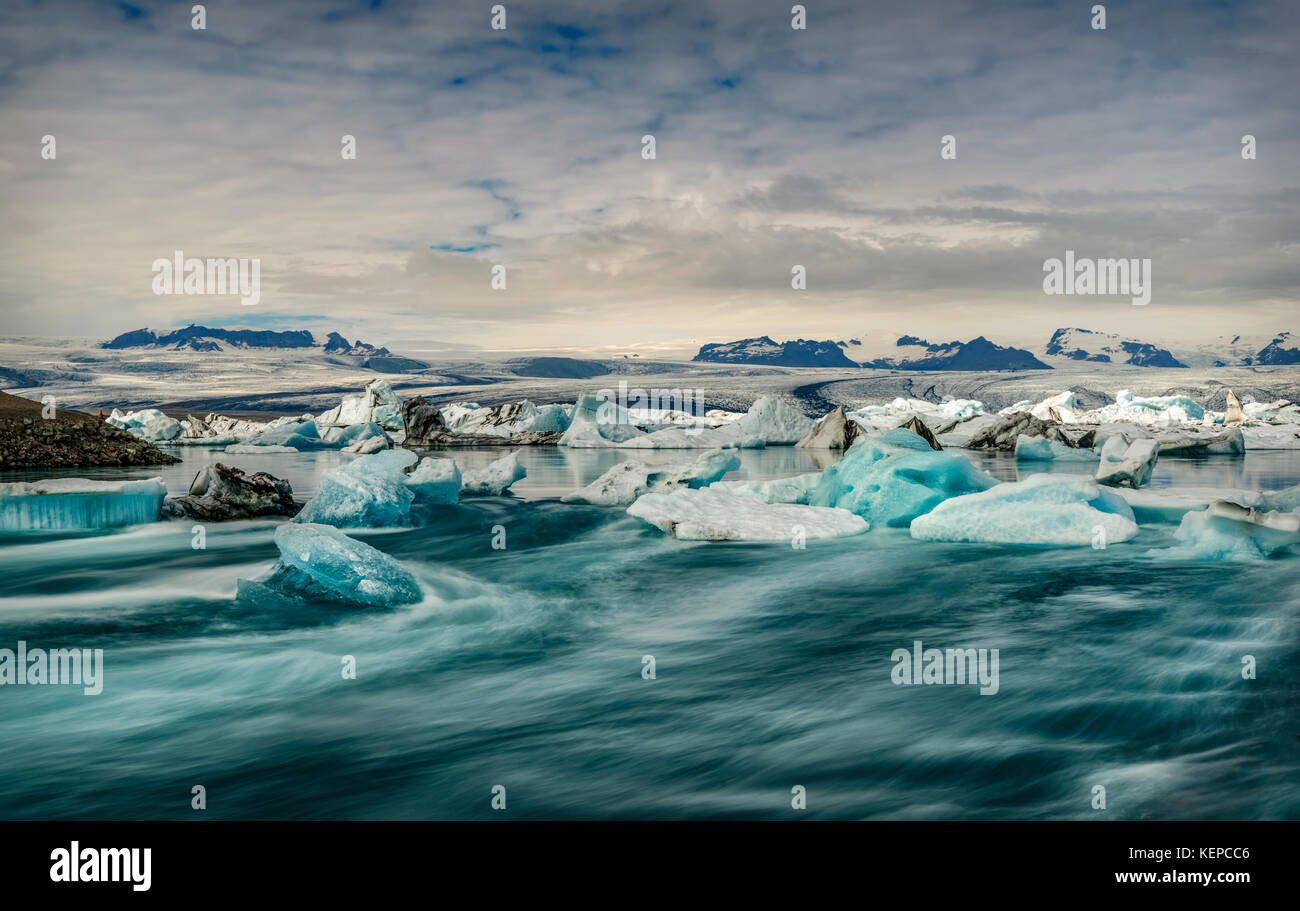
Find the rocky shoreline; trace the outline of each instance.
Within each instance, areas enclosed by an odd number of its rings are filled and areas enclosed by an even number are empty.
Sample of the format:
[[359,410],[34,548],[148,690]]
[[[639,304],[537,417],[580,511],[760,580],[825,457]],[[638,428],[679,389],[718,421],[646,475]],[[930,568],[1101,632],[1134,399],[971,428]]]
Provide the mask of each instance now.
[[146,465],[172,464],[180,460],[163,452],[152,444],[92,416],[58,409],[52,418],[42,417],[43,406],[38,402],[0,392],[0,470],[14,469]]

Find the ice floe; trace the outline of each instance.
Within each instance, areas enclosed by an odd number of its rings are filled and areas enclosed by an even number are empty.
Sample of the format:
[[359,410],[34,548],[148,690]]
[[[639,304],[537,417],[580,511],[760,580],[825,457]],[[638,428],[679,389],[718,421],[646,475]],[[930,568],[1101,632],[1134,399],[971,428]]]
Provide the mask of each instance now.
[[[325,598],[366,606],[393,606],[418,602],[422,595],[414,576],[396,559],[327,525],[287,523],[276,529],[274,540],[280,552],[280,561],[270,578],[253,586],[264,586],[286,594]],[[247,595],[248,583],[240,580],[240,595]]]
[[1157,555],[1183,557],[1206,560],[1243,561],[1262,559],[1300,544],[1300,516],[1293,512],[1259,510],[1226,501],[1217,501],[1203,511],[1187,512],[1174,535],[1179,544],[1171,548],[1153,552]]
[[752,541],[797,543],[805,540],[856,535],[868,531],[869,523],[861,517],[843,509],[784,504],[770,504],[731,494],[709,487],[699,489],[681,488],[663,493],[650,492],[640,497],[627,509],[628,513],[681,540],[706,541]]
[[1022,481],[1002,483],[985,491],[947,499],[911,523],[911,536],[917,540],[1005,544],[1102,546],[1127,540],[1139,533],[1132,510],[1124,499],[1087,478],[1050,474],[1038,474]]
[[460,490],[461,495],[474,495],[501,496],[516,482],[526,477],[526,470],[518,461],[519,451],[517,450],[492,462],[484,468],[464,472]]
[[1127,443],[1123,436],[1115,436],[1106,440],[1102,448],[1096,478],[1099,483],[1111,486],[1141,487],[1147,482],[1159,456],[1159,445],[1155,439],[1143,438]]
[[123,526],[157,521],[167,491],[161,478],[143,480],[105,481],[72,478],[63,478],[26,482],[0,483],[0,531],[50,530],[79,530]]
[[665,491],[682,487],[698,488],[710,485],[741,464],[735,452],[714,450],[691,459],[666,465],[649,465],[638,460],[631,460],[615,465],[586,487],[562,496],[562,502],[608,506],[629,505],[642,495],[651,491]]

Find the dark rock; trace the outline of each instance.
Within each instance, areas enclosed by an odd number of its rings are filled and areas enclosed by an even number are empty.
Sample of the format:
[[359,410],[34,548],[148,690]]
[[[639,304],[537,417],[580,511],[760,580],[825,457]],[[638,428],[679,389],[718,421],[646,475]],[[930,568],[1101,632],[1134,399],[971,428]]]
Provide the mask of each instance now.
[[797,448],[840,450],[848,449],[857,438],[862,435],[862,428],[857,422],[847,418],[842,404],[820,419],[796,445]]
[[435,405],[426,401],[422,396],[417,395],[402,402],[402,414],[406,435],[405,447],[412,449],[434,448],[443,435],[450,434],[439,408]]
[[911,431],[926,440],[926,441],[934,451],[942,451],[942,447],[931,430],[925,424],[919,417],[913,416],[910,420],[900,426],[900,429],[906,429]]
[[165,518],[191,518],[206,521],[226,521],[267,516],[293,516],[300,510],[301,504],[294,500],[290,484],[262,471],[247,477],[240,469],[217,463],[200,472],[190,486],[190,494],[184,497],[170,498],[164,502],[162,513]]
[[971,439],[966,448],[971,449],[985,449],[1010,452],[1014,452],[1017,437],[1022,434],[1033,437],[1044,437],[1050,440],[1059,440],[1067,445],[1075,445],[1060,432],[1060,425],[1039,419],[1028,412],[1018,412],[1005,416],[1002,420],[978,433]]

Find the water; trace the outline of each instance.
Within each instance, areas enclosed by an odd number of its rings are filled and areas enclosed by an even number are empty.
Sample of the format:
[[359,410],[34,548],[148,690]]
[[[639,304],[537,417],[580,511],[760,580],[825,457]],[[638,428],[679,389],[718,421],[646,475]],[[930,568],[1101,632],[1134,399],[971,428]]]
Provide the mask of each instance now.
[[[191,787],[207,788],[207,818],[489,818],[492,786],[507,787],[507,816],[528,818],[789,818],[792,786],[807,787],[809,817],[844,818],[1300,818],[1300,635],[1296,623],[1300,567],[1295,558],[1227,565],[1174,562],[1146,555],[1171,541],[1172,526],[1145,526],[1138,541],[1101,550],[923,544],[894,529],[807,546],[677,543],[616,509],[560,505],[554,497],[587,483],[627,454],[535,448],[522,451],[529,474],[514,498],[482,499],[435,510],[427,527],[357,535],[404,561],[427,591],[421,604],[383,612],[304,604],[273,613],[234,601],[236,579],[262,576],[276,562],[272,521],[209,525],[206,551],[190,548],[190,523],[162,523],[97,534],[12,536],[0,543],[0,646],[104,648],[105,691],[90,697],[73,687],[0,687],[0,818],[191,818]],[[890,655],[920,639],[929,647],[998,647],[1001,690],[989,697],[968,686],[893,686]],[[1282,487],[1300,483],[1300,459],[1293,453],[1252,453],[1241,459],[1160,460],[1152,486]],[[178,467],[75,472],[92,477],[162,477],[180,494],[203,463],[220,459],[289,479],[298,495],[310,496],[322,472],[350,456],[332,452],[238,457],[189,448]],[[789,448],[744,453],[739,477],[779,477],[817,469],[815,455]],[[978,456],[980,464],[1006,480],[1021,470],[1004,456]],[[504,453],[495,449],[454,454],[475,468]],[[1241,656],[1254,655],[1259,678],[1242,680]],[[1091,809],[1093,785],[1107,788],[1105,813]],[[497,523],[508,529],[506,551],[489,546]],[[340,676],[345,654],[356,657],[357,680]],[[656,658],[656,680],[640,675],[645,655]],[[670,461],[683,453],[633,453]]]

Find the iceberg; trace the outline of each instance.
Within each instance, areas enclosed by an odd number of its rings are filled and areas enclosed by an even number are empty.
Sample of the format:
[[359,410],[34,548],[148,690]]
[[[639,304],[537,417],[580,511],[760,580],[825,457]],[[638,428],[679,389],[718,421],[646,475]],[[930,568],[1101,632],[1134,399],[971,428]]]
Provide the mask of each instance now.
[[700,488],[710,485],[741,464],[734,452],[714,450],[703,454],[697,458],[665,466],[653,466],[634,460],[621,463],[611,468],[586,487],[562,496],[562,502],[609,506],[628,505],[647,492],[683,488]]
[[322,439],[314,419],[309,414],[295,418],[279,419],[266,425],[265,429],[246,438],[241,445],[245,446],[290,447],[299,451],[315,450],[333,448],[333,444]]
[[1096,479],[1099,483],[1114,486],[1140,487],[1147,482],[1158,459],[1159,445],[1157,440],[1150,438],[1137,439],[1127,444],[1122,436],[1114,436],[1106,440],[1101,452],[1101,463],[1097,469]]
[[683,427],[672,424],[648,432],[636,423],[631,413],[615,402],[599,400],[595,395],[585,395],[576,403],[568,428],[560,440],[560,445],[585,448],[606,447],[655,449],[718,449],[761,448],[767,445],[793,445],[812,429],[813,421],[789,403],[768,395],[755,401],[748,412],[735,419],[719,423],[713,418],[704,423],[718,426]]
[[1219,501],[1209,505],[1206,510],[1186,513],[1174,535],[1181,545],[1152,553],[1157,555],[1182,556],[1198,559],[1222,561],[1246,561],[1263,559],[1300,543],[1300,515],[1290,512],[1258,510],[1227,501]]
[[460,493],[464,495],[478,495],[501,496],[511,487],[513,483],[526,477],[526,471],[518,462],[519,451],[517,450],[494,461],[484,468],[465,472],[460,484]]
[[403,449],[393,449],[359,457],[347,464],[326,472],[321,478],[315,495],[293,521],[344,527],[375,527],[411,525],[410,509],[421,481],[408,486],[406,470],[419,459],[414,452]]
[[[429,456],[420,460],[418,464],[402,481],[414,494],[417,500],[432,505],[454,504],[458,502],[463,486],[462,475],[458,466],[453,460]],[[407,450],[393,450],[397,451],[410,452]]]
[[126,430],[133,435],[149,442],[169,442],[182,436],[184,429],[181,422],[167,416],[157,409],[147,409],[131,412],[122,412],[114,408],[106,422],[121,429]]
[[868,531],[869,523],[860,517],[842,509],[790,504],[767,504],[706,487],[697,489],[680,488],[664,493],[651,492],[640,497],[627,509],[628,513],[681,540],[717,541],[730,540],[785,542],[856,535]]
[[633,423],[627,411],[616,403],[599,399],[595,395],[589,394],[581,397],[574,407],[568,427],[559,441],[559,445],[580,448],[605,447],[648,435]]
[[1248,507],[1278,508],[1266,505],[1268,494],[1242,489],[1187,487],[1156,489],[1145,488],[1139,489],[1117,487],[1112,491],[1124,498],[1133,510],[1136,520],[1141,524],[1179,523],[1188,512],[1205,509],[1211,503],[1222,500]]
[[1050,440],[1044,437],[1021,435],[1016,436],[1015,455],[1018,461],[1098,462],[1100,455],[1092,449],[1082,449],[1071,447],[1058,440]]
[[1006,544],[1053,545],[1092,545],[1122,542],[1137,535],[1138,527],[1128,504],[1114,492],[1103,489],[1090,479],[1052,474],[1037,474],[1025,480],[1000,484],[982,492],[947,499],[911,523],[911,536],[917,540]]
[[64,478],[29,482],[0,483],[0,530],[7,531],[96,529],[154,522],[159,520],[166,489],[162,479],[115,481],[101,481],[73,478]]
[[398,431],[403,429],[401,399],[386,380],[377,379],[370,382],[360,394],[345,396],[338,406],[320,414],[316,421],[320,426],[328,428],[345,427],[358,424],[376,423],[386,430]]
[[[396,559],[327,525],[287,523],[276,529],[274,540],[280,551],[280,562],[265,586],[285,593],[339,601],[366,606],[392,606],[418,602],[422,596],[419,586],[413,575]],[[246,584],[240,580],[241,595]]]
[[810,495],[820,482],[822,477],[821,471],[801,475],[764,481],[717,481],[709,485],[710,489],[740,497],[773,504],[808,504]]
[[986,490],[997,483],[990,475],[978,469],[961,454],[933,450],[925,439],[910,431],[899,428],[877,438],[865,438],[853,443],[841,460],[825,470],[818,485],[809,495],[808,504],[815,506],[844,508],[877,524],[904,528],[915,518],[928,512],[950,497]]
[[247,455],[277,453],[297,453],[301,450],[291,446],[275,445],[262,445],[243,443],[233,443],[226,446],[223,451],[228,454],[240,454]]

